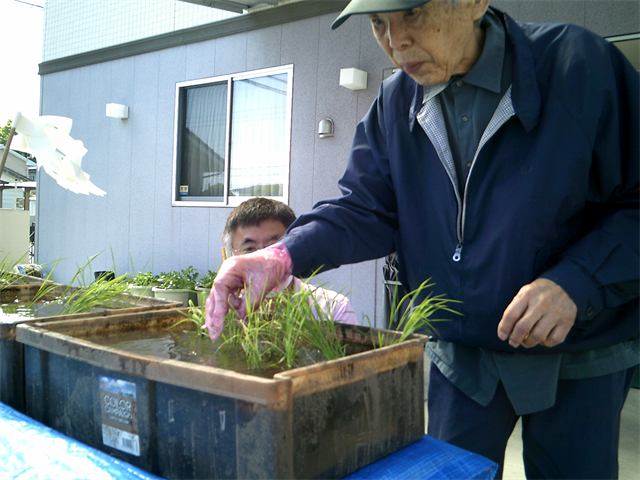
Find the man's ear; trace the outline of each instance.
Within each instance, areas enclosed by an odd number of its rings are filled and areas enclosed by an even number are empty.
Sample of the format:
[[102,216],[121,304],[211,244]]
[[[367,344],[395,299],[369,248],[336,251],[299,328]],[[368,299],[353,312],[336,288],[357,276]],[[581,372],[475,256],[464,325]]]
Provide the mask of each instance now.
[[476,21],[480,19],[484,15],[490,4],[490,0],[473,0],[473,20]]

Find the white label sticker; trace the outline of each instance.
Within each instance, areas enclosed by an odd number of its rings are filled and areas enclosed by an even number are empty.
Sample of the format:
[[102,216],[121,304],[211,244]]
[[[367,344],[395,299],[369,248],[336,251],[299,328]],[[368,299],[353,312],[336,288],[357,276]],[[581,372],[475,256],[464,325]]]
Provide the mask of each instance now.
[[134,435],[130,433],[110,426],[102,423],[102,433],[104,446],[105,445],[136,456],[140,456],[140,450],[139,435]]
[[102,416],[102,428],[103,444],[140,457],[140,444],[138,432],[136,394],[136,384],[131,382],[100,376],[99,381],[100,386],[99,390]]

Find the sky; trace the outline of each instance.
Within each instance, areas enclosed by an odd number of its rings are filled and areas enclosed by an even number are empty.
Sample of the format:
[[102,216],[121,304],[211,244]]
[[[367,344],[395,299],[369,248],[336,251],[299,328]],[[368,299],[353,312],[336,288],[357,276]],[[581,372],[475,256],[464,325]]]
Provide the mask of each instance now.
[[17,110],[30,119],[39,115],[40,84],[40,78],[38,74],[38,65],[42,61],[43,8],[44,0],[0,0],[0,44],[2,53],[0,57],[0,126],[4,126],[9,119],[13,119]]

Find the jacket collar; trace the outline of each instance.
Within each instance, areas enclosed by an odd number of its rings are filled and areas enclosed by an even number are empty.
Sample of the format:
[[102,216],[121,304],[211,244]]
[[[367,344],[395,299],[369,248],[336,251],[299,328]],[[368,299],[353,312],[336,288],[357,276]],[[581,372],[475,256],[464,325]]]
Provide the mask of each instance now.
[[536,73],[534,61],[529,42],[523,31],[513,19],[503,12],[495,11],[504,21],[508,41],[510,41],[514,52],[513,56],[512,99],[515,112],[527,132],[531,131],[537,124],[540,118],[542,101]]
[[[536,126],[540,118],[541,104],[541,96],[537,80],[533,58],[526,36],[514,20],[505,13],[493,7],[489,6],[505,25],[507,39],[513,49],[512,99],[515,114],[524,126],[525,131],[529,132]],[[409,128],[412,132],[418,116],[423,104],[424,87],[415,83],[415,93],[409,111]]]
[[420,111],[422,107],[424,96],[424,87],[421,85],[416,83],[415,93],[409,111],[409,131],[412,132],[414,127],[417,120],[417,116]]

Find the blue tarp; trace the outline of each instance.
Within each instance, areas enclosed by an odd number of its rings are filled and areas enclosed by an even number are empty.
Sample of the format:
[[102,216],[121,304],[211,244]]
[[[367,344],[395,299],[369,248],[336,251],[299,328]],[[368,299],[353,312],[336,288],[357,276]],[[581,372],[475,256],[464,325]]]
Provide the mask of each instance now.
[[353,480],[360,479],[364,480],[435,479],[441,480],[448,479],[462,479],[493,480],[498,468],[496,463],[476,454],[467,451],[425,435],[423,438],[396,452],[346,477],[347,480]]
[[0,480],[48,480],[52,479],[75,480],[161,480],[156,476],[70,438],[20,413],[0,402]]
[[[162,480],[156,476],[70,438],[20,413],[0,402],[0,480],[47,480],[52,479],[77,480]],[[348,479],[378,480],[459,479],[493,479],[498,467],[495,463],[485,458],[425,435],[422,439],[346,477]]]

